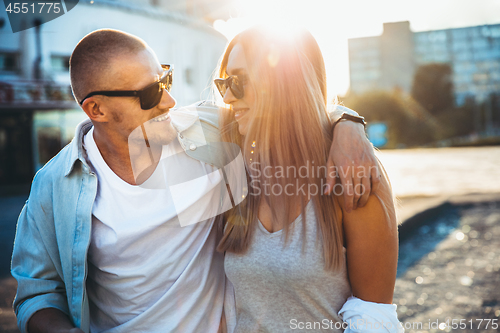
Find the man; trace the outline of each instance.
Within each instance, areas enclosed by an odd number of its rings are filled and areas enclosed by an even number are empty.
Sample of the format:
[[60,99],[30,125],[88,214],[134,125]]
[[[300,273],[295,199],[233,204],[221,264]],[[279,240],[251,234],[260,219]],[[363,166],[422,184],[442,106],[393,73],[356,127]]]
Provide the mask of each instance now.
[[[189,214],[187,221],[180,221],[179,206],[203,211],[200,216],[213,216],[213,201],[221,196],[222,177],[217,171],[216,158],[197,148],[198,138],[192,133],[193,121],[183,115],[173,127],[168,112],[176,103],[167,90],[170,80],[170,68],[161,66],[152,50],[140,38],[115,30],[98,30],[84,37],[75,48],[70,61],[71,83],[74,95],[89,119],[78,126],[74,140],[35,175],[29,198],[19,217],[12,262],[12,273],[19,283],[14,306],[21,332],[218,332],[223,310],[224,286],[223,255],[215,251],[216,239],[213,217],[203,220]],[[333,148],[340,165],[375,166],[373,153],[360,124],[344,121],[336,127]],[[205,174],[194,189],[174,197],[172,190],[155,191],[155,177],[171,182],[187,174]],[[216,109],[199,105],[199,120],[203,125],[207,141],[216,142]],[[147,152],[134,150],[134,135],[139,128],[146,139]],[[352,206],[363,205],[368,194],[348,196]],[[366,184],[370,176],[361,177],[344,175],[343,183],[348,181]],[[169,157],[169,163],[159,164],[160,157]],[[150,162],[144,163],[143,155],[151,157]],[[377,183],[377,174],[372,174],[372,183]],[[150,131],[156,126],[163,130]]]

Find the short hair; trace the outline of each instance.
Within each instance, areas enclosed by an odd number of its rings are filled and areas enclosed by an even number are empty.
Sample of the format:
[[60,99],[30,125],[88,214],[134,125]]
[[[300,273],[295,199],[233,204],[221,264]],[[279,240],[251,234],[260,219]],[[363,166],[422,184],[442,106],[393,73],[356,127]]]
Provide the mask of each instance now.
[[92,32],[82,38],[75,48],[70,58],[70,72],[71,86],[75,97],[78,103],[88,94],[92,91],[103,89],[101,86],[101,80],[103,76],[107,71],[112,60],[118,54],[133,54],[148,48],[147,44],[141,39],[128,33],[122,31],[111,29],[101,29]]

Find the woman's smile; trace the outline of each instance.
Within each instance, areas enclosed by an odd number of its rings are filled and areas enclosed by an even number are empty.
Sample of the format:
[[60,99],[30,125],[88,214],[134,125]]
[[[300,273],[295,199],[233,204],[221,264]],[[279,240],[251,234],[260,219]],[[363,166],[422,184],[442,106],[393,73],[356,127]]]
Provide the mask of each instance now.
[[235,112],[235,119],[237,120],[247,113],[247,111],[250,109],[248,108],[237,108],[232,110]]

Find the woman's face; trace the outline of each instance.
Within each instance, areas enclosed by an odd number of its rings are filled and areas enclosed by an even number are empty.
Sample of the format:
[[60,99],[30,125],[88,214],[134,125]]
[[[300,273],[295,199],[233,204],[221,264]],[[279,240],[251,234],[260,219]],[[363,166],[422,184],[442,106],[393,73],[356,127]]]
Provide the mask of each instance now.
[[235,114],[235,118],[238,124],[238,128],[241,135],[246,135],[251,117],[254,110],[255,102],[255,92],[248,79],[249,75],[248,67],[243,49],[239,43],[237,43],[230,52],[226,69],[226,73],[228,76],[237,75],[243,85],[244,93],[243,97],[241,99],[237,99],[232,93],[231,89],[227,89],[226,93],[223,97],[224,102],[231,105],[232,109]]

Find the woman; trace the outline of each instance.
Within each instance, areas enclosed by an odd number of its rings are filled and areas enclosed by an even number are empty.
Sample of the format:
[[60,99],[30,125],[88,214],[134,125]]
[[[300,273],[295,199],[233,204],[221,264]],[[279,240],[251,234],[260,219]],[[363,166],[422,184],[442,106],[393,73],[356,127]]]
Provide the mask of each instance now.
[[[236,304],[235,332],[288,332],[292,330],[341,330],[342,320],[353,323],[362,318],[366,319],[365,325],[372,325],[376,322],[390,322],[392,327],[398,323],[392,299],[396,275],[398,242],[395,212],[390,185],[385,175],[376,193],[370,197],[366,206],[348,213],[342,210],[342,197],[338,190],[330,196],[322,195],[327,171],[325,166],[332,137],[332,127],[327,114],[326,76],[322,54],[312,35],[305,30],[289,35],[274,35],[262,27],[255,27],[238,34],[227,47],[219,71],[220,78],[215,81],[225,103],[231,106],[230,111],[222,114],[220,118],[223,140],[240,144],[246,162],[249,181],[249,193],[243,203],[226,214],[223,237],[218,250],[226,252],[225,263],[226,274],[233,286]],[[229,330],[233,328],[229,317]]]

